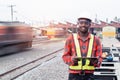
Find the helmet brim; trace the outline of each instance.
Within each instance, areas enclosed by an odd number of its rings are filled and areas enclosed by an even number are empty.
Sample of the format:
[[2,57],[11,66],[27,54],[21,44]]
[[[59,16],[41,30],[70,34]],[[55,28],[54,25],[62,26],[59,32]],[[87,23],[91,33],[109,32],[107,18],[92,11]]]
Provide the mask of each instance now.
[[81,18],[78,18],[78,21],[82,19],[85,19],[91,22],[92,20],[88,18],[83,17],[79,17]]

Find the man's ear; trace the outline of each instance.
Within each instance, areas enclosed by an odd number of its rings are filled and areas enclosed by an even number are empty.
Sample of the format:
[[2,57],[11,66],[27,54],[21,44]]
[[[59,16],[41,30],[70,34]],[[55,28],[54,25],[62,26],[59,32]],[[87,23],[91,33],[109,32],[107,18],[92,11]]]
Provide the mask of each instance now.
[[79,21],[77,21],[77,26],[79,23]]
[[89,25],[91,26],[91,22]]

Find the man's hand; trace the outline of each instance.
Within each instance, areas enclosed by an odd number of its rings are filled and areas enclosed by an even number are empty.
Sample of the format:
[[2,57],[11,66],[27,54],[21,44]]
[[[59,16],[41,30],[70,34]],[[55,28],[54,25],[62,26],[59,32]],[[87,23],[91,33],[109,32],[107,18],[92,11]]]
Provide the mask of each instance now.
[[78,65],[78,62],[79,60],[77,56],[73,56],[72,59],[72,60],[74,64],[74,65]]
[[94,65],[98,63],[98,59],[91,59],[90,61],[90,65]]

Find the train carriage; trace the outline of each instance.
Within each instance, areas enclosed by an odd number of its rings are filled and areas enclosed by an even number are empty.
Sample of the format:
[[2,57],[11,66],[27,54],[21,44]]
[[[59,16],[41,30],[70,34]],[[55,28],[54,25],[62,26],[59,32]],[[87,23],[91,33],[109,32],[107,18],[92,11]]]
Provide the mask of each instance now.
[[116,37],[116,28],[112,26],[105,26],[104,28],[103,26],[102,32],[102,36],[105,37]]
[[4,21],[0,22],[0,55],[11,53],[19,51],[26,48],[31,48],[32,46],[32,37],[33,39],[32,32],[32,28],[28,25],[22,22],[16,22],[18,21],[14,22],[2,22]]
[[44,36],[48,36],[48,38],[60,37],[64,37],[66,33],[64,29],[60,28],[45,28],[47,29],[42,29],[42,33]]

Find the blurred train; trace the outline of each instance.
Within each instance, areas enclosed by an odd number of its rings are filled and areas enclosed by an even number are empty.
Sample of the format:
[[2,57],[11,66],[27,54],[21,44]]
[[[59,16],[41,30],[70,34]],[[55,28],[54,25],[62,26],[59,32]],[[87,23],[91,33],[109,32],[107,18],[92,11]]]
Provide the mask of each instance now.
[[107,27],[103,27],[102,32],[102,36],[105,37],[116,37],[116,28],[112,26],[105,26]]
[[43,36],[48,36],[48,38],[60,37],[64,37],[66,35],[66,31],[62,28],[46,28],[41,30],[43,31],[41,32]]
[[102,32],[102,37],[113,37],[118,39],[119,41],[120,39],[120,28],[117,28],[113,26],[105,26],[107,27],[103,27]]
[[32,46],[32,37],[33,39],[32,33],[32,29],[29,25],[24,23],[25,22],[17,22],[19,21],[9,22],[1,21],[0,24],[0,55],[6,54],[10,53],[17,52],[26,48],[31,48]]

